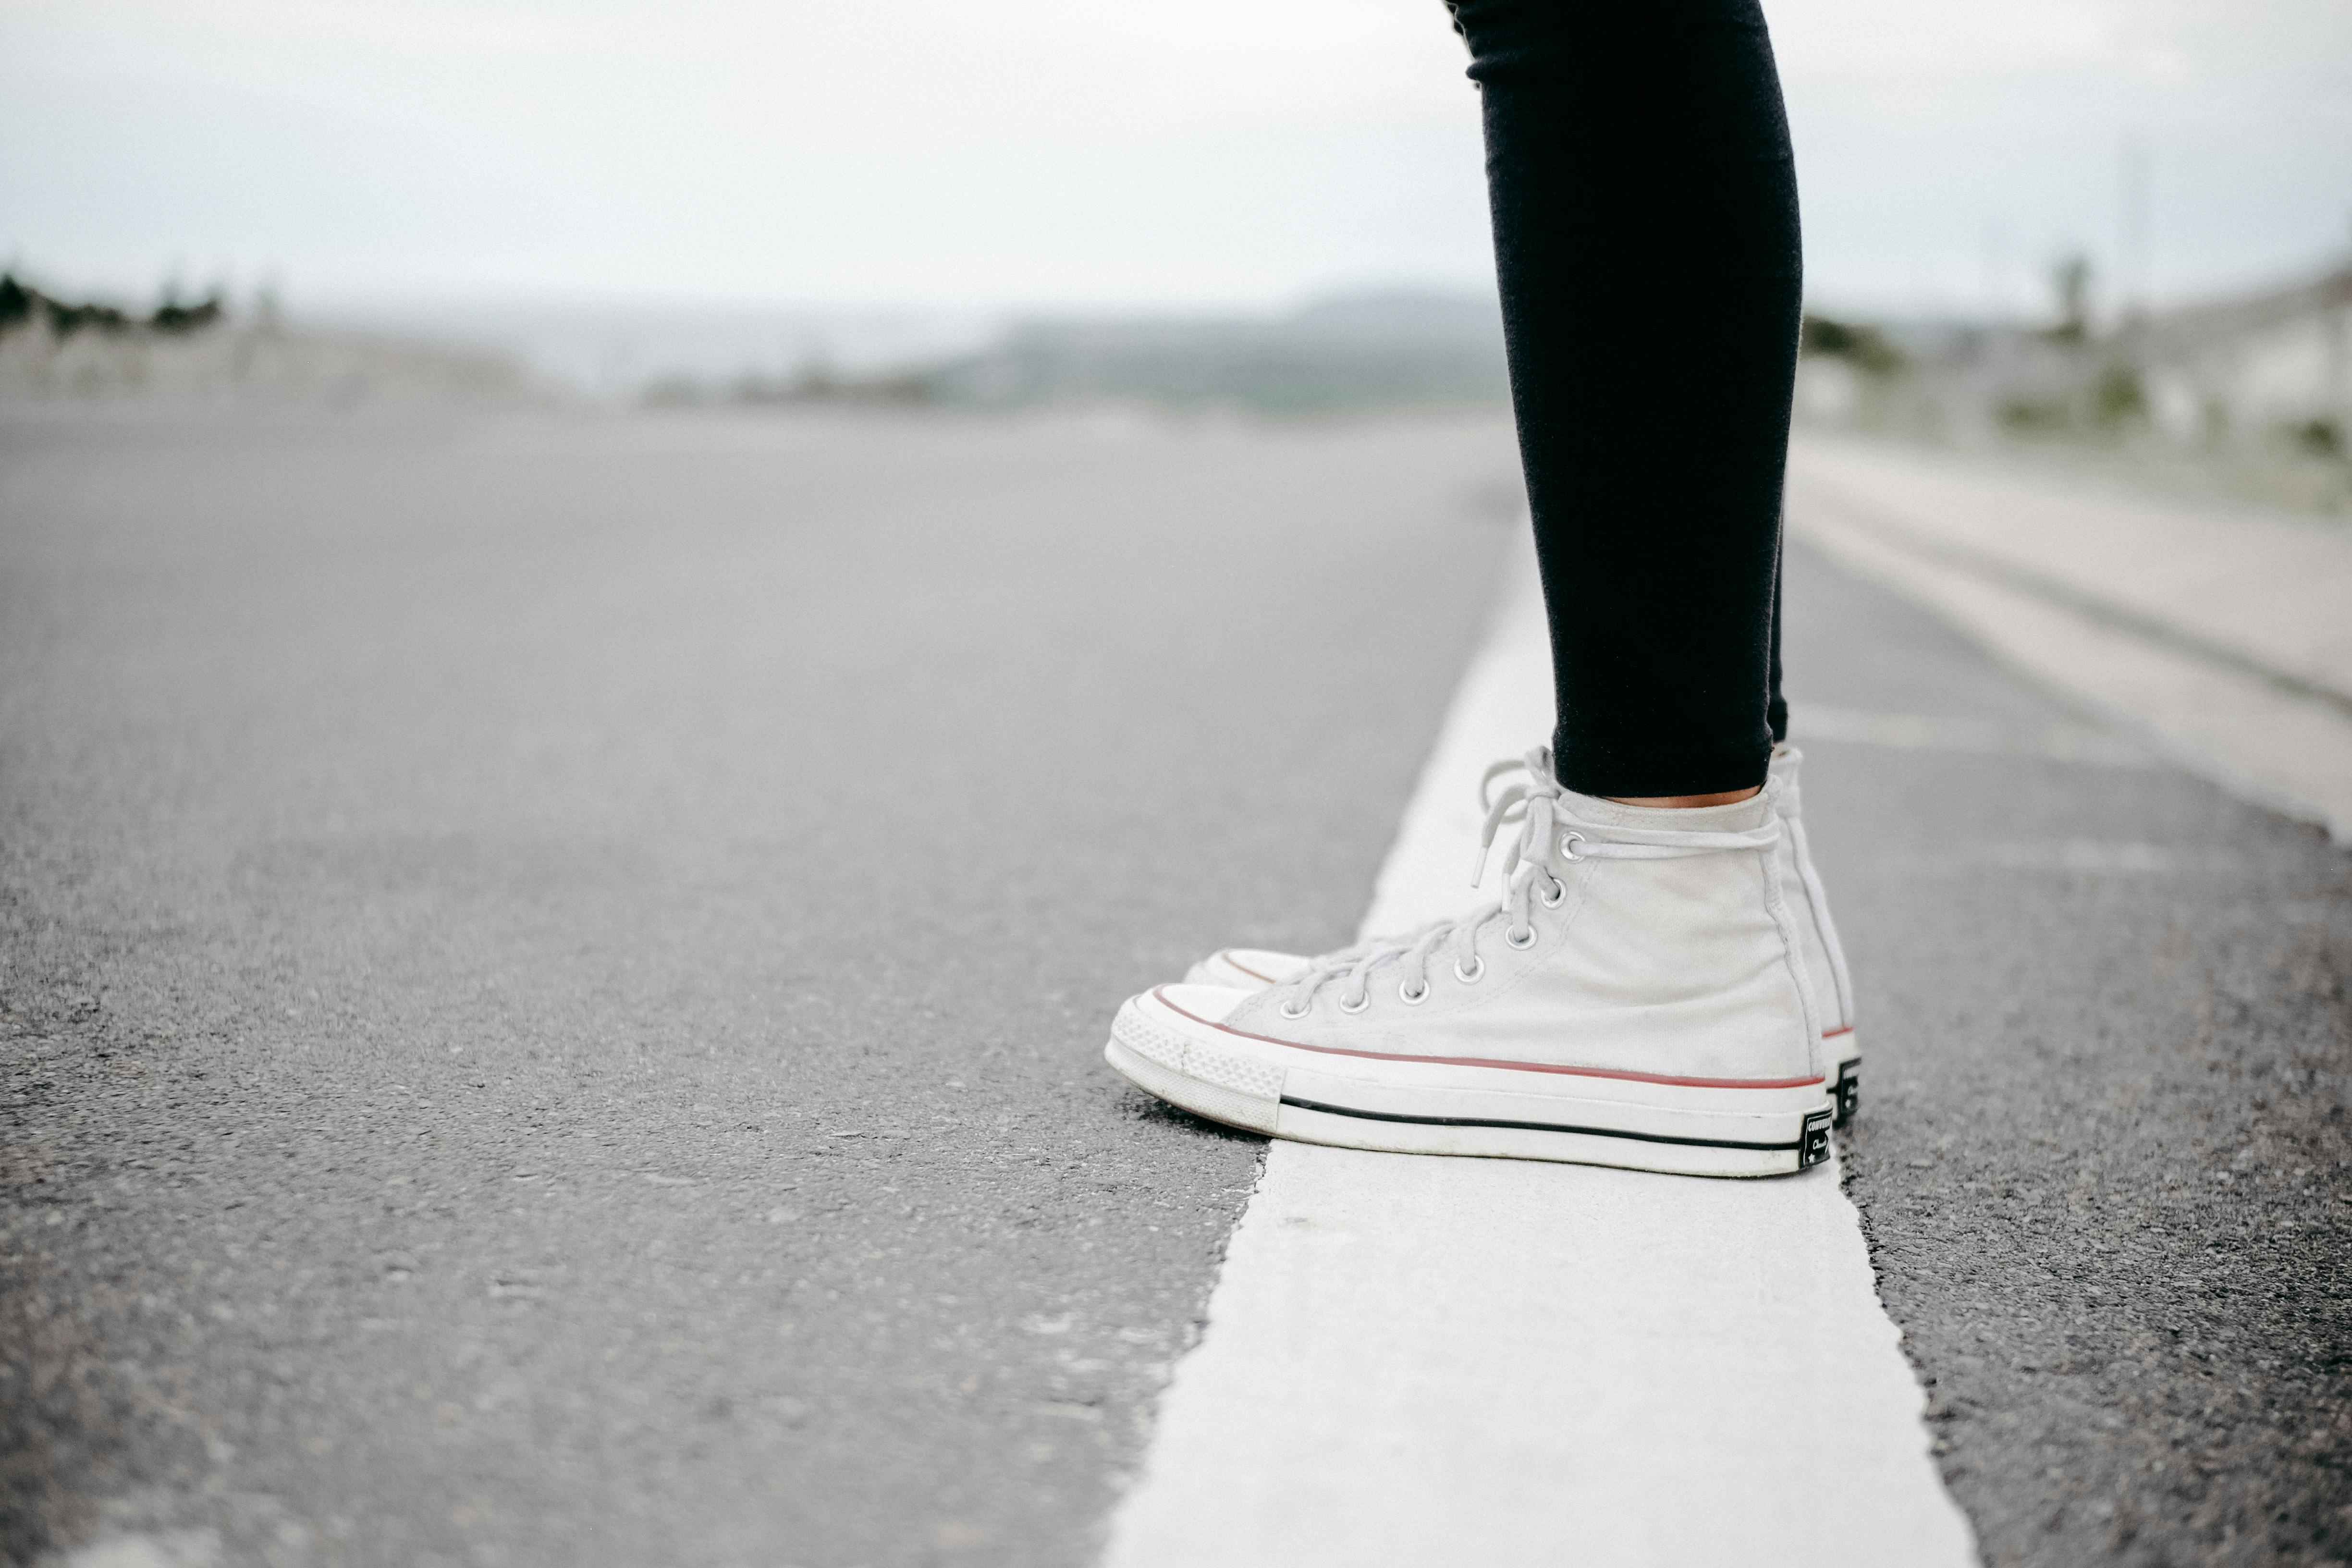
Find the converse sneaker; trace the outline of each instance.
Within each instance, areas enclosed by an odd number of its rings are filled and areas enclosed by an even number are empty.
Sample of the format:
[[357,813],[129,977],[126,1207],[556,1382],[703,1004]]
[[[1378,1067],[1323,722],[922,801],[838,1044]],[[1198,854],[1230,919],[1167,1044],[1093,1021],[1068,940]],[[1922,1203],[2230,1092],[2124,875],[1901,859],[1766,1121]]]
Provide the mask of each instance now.
[[1847,1125],[1858,1109],[1859,1044],[1854,1026],[1854,1003],[1850,973],[1820,877],[1811,858],[1801,812],[1799,774],[1803,754],[1795,747],[1783,744],[1772,753],[1766,789],[1774,798],[1784,832],[1775,851],[1783,889],[1791,908],[1823,1029],[1823,1050],[1832,1085],[1837,1126]]
[[[1793,918],[1822,1026],[1824,1065],[1832,1089],[1835,1125],[1845,1126],[1858,1109],[1859,1051],[1851,978],[1819,875],[1810,856],[1801,819],[1798,779],[1802,758],[1801,751],[1786,745],[1775,749],[1770,761],[1767,792],[1774,796],[1783,830],[1775,849],[1782,890]],[[1268,950],[1224,948],[1192,966],[1185,982],[1253,991],[1295,980],[1314,961],[1306,956]]]
[[1488,811],[1484,843],[1511,825],[1504,897],[1460,920],[1436,922],[1405,938],[1359,944],[1253,990],[1194,984],[1164,986],[1129,1000],[1117,1015],[1106,1058],[1141,1089],[1216,1121],[1303,1141],[1391,1151],[1549,1159],[1721,1176],[1793,1173],[1827,1158],[1831,1110],[1814,1010],[1773,852],[1781,829],[1771,795],[1696,811],[1632,807],[1564,791],[1540,750],[1527,757],[1527,781],[1504,788]]

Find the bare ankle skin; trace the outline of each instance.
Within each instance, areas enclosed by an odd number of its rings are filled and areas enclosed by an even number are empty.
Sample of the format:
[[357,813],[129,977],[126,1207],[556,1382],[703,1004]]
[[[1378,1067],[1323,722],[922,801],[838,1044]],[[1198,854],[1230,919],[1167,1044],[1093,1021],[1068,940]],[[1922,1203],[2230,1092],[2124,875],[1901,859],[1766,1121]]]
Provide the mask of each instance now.
[[1761,793],[1761,785],[1740,790],[1710,794],[1652,797],[1605,797],[1615,803],[1644,807],[1698,808],[1728,805],[1750,799]]

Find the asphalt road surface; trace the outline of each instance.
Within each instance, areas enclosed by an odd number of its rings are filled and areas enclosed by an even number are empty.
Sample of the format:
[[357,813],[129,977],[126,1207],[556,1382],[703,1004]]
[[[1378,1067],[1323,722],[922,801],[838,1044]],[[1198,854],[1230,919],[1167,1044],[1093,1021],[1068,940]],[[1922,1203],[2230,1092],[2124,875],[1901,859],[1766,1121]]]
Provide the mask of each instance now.
[[[592,421],[12,417],[0,437],[0,1552],[134,1538],[151,1563],[1078,1564],[1088,1560],[1255,1173],[1261,1144],[1153,1108],[1098,1062],[1115,1003],[1221,942],[1318,946],[1346,941],[1486,611],[1517,499],[1508,428],[1490,418],[1325,424],[688,416]],[[1808,818],[1860,972],[1869,1047],[1864,1119],[1845,1147],[1886,1298],[1930,1386],[1948,1477],[1994,1563],[2328,1562],[2352,1555],[2350,864],[2316,837],[2082,730],[1917,611],[1796,554],[1790,585],[1791,697],[1825,716],[1809,747]]]

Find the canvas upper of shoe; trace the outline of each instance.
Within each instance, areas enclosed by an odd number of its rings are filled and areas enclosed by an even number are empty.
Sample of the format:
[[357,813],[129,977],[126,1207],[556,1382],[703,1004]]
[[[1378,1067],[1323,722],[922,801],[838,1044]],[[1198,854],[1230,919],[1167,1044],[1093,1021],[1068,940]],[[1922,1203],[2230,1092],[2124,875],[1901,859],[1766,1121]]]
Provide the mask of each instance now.
[[1115,1016],[1104,1056],[1129,1081],[1165,1100],[1221,1121],[1289,1139],[1395,1152],[1559,1160],[1712,1177],[1796,1173],[1828,1160],[1833,1110],[1817,1014],[1774,854],[1782,826],[1771,795],[1696,812],[1630,807],[1563,790],[1540,749],[1516,765],[1525,777],[1489,800],[1482,847],[1507,827],[1503,896],[1468,915],[1305,962],[1246,951],[1222,953],[1202,966],[1249,979],[1250,988],[1196,984],[1161,986],[1129,999]]
[[[1855,1010],[1851,975],[1821,878],[1812,860],[1801,815],[1801,774],[1802,752],[1784,744],[1772,754],[1766,790],[1772,797],[1783,831],[1773,850],[1780,871],[1780,890],[1793,921],[1804,969],[1821,1023],[1825,1060],[1844,1084],[1838,1097],[1841,1125],[1858,1105],[1857,1064],[1860,1052],[1854,1027]],[[1251,990],[1286,984],[1318,961],[1306,956],[1278,951],[1238,948],[1221,950],[1192,966],[1185,982]]]
[[1551,776],[1548,753],[1536,751],[1521,765],[1527,776],[1491,801],[1485,837],[1516,826],[1507,854],[1505,896],[1476,912],[1392,941],[1360,943],[1239,1001],[1220,1021],[1223,1028],[1308,1050],[1409,1059],[1516,1064],[1696,1083],[1792,1085],[1823,1078],[1820,1027],[1773,855],[1781,826],[1770,797],[1692,811],[1629,806],[1565,791]]

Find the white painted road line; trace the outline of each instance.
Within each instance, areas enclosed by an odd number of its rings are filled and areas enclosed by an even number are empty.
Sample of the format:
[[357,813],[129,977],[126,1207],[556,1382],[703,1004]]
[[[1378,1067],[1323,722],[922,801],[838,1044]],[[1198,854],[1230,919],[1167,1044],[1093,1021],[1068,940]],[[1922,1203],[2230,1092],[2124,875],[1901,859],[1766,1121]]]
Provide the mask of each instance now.
[[[1777,1565],[1952,1568],[1976,1562],[1971,1535],[1929,1459],[1920,1391],[1877,1298],[1856,1214],[1829,1168],[1768,1182],[1723,1182],[1527,1162],[1389,1155],[1278,1142],[1228,1251],[1202,1343],[1176,1367],[1139,1479],[1113,1518],[1105,1568],[1426,1568],[1427,1564]],[[1400,929],[1465,908],[1477,778],[1487,762],[1531,745],[1549,730],[1549,658],[1529,558],[1456,699],[1380,879],[1366,931]]]

